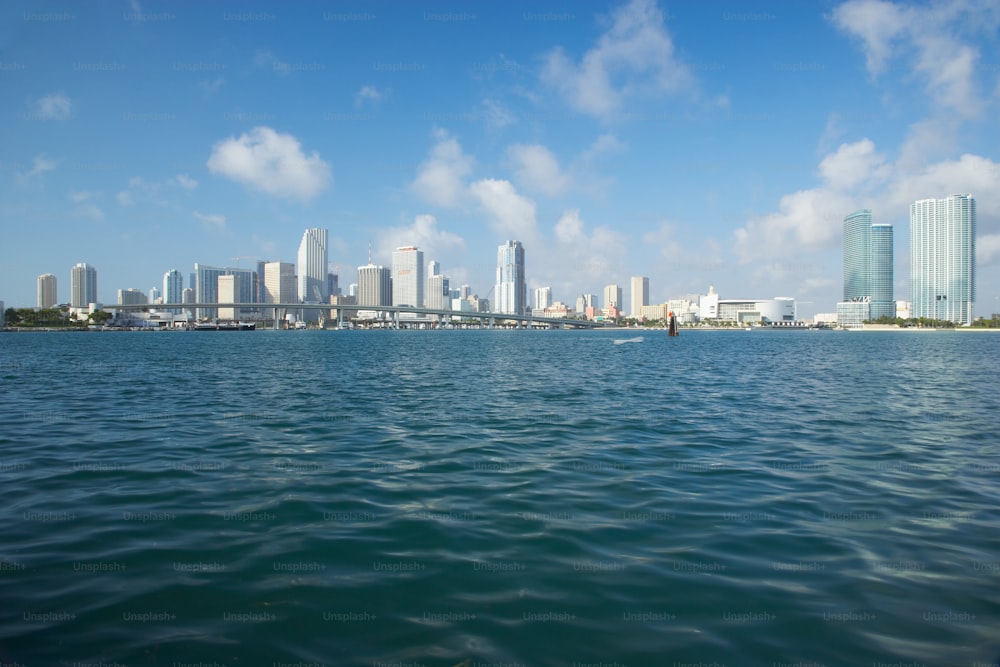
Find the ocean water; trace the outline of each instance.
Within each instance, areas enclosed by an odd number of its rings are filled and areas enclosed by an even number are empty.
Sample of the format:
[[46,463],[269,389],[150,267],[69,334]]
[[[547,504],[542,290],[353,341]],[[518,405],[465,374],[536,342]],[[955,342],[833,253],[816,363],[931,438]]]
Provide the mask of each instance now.
[[1000,336],[987,333],[699,332],[644,332],[642,342],[614,345],[632,333],[605,330],[0,334],[0,663],[25,665],[338,665],[400,666],[657,665],[991,665],[1000,661]]

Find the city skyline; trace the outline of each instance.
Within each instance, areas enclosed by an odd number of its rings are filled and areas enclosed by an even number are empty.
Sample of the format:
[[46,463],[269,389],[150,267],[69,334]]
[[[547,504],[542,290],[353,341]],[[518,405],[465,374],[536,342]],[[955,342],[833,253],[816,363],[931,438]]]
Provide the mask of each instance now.
[[[532,253],[527,288],[551,287],[553,298],[566,300],[647,275],[654,303],[714,285],[725,294],[789,295],[802,305],[801,316],[830,310],[841,297],[842,217],[867,207],[894,230],[899,247],[909,247],[909,204],[964,191],[977,195],[977,296],[984,314],[1000,296],[1000,215],[997,112],[1000,105],[999,14],[987,3],[854,0],[824,4],[764,2],[750,10],[713,3],[681,4],[637,0],[561,6],[541,12],[494,3],[445,3],[441,8],[353,2],[283,6],[251,1],[235,12],[208,4],[181,5],[141,0],[41,11],[36,3],[12,1],[0,9],[11,34],[0,64],[3,159],[0,163],[1,221],[9,254],[0,272],[0,296],[10,307],[34,305],[37,275],[53,273],[66,285],[66,269],[83,260],[101,268],[99,301],[112,304],[117,289],[160,284],[164,272],[177,267],[187,274],[193,264],[240,267],[237,258],[294,260],[302,228],[328,228],[328,261],[340,274],[360,264],[370,241],[375,264],[389,266],[394,248],[412,243],[446,267],[450,282],[488,293],[496,267],[487,249],[515,237]],[[893,292],[909,295],[910,254],[896,252]]]

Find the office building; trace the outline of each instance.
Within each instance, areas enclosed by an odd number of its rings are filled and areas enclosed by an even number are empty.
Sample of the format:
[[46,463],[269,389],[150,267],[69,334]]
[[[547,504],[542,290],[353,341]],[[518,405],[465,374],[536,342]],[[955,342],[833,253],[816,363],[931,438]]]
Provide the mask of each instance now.
[[339,277],[338,273],[329,272],[327,275],[327,296],[337,296],[341,295],[341,292],[339,284]]
[[425,284],[424,273],[423,252],[412,246],[398,248],[393,252],[391,277],[392,281],[392,306],[407,306],[424,307],[424,290]]
[[281,303],[288,304],[297,302],[295,271],[295,264],[288,262],[266,262],[264,269],[264,286],[263,303]]
[[[244,302],[244,297],[242,292],[243,282],[237,274],[219,275],[218,280],[217,288],[219,303],[237,303]],[[238,320],[242,317],[242,313],[241,309],[232,307],[218,308],[218,318],[224,320]]]
[[360,306],[392,306],[393,292],[390,268],[369,264],[365,266],[358,267],[358,280],[356,288],[356,303]]
[[642,307],[649,305],[649,277],[633,276],[630,280],[630,316],[636,318],[641,317]]
[[451,302],[448,285],[448,279],[439,273],[433,275],[429,275],[427,279],[427,286],[425,295],[426,307],[434,309],[450,309]]
[[945,320],[960,324],[972,324],[976,294],[976,201],[970,194],[958,194],[939,199],[922,199],[910,205],[910,258],[912,317]]
[[327,303],[327,262],[327,229],[311,228],[305,230],[299,247],[296,267],[297,273],[297,284],[299,300],[303,303]]
[[[175,269],[171,269],[164,274],[163,283],[163,295],[164,303],[171,304],[182,303],[183,297],[183,277],[179,270]],[[181,311],[178,309],[167,309],[172,313],[176,314]]]
[[51,308],[58,303],[57,296],[57,280],[54,274],[48,273],[37,276],[37,308]]
[[498,246],[495,292],[495,312],[521,315],[525,313],[528,307],[525,274],[525,260],[524,247],[520,241],[508,240],[505,244]]
[[[195,263],[195,298],[197,303],[219,303],[218,286],[218,277],[225,275],[234,275],[240,284],[238,289],[241,295],[253,294],[254,284],[256,280],[256,272],[252,269],[228,268],[221,268]],[[217,309],[211,308],[199,308],[198,317],[218,317]]]
[[162,303],[161,298],[161,293],[158,287],[155,286],[150,289],[149,296],[149,303],[153,304]]
[[73,268],[71,274],[71,297],[70,306],[77,308],[86,308],[92,303],[97,303],[97,272],[95,268],[85,263],[78,263]]

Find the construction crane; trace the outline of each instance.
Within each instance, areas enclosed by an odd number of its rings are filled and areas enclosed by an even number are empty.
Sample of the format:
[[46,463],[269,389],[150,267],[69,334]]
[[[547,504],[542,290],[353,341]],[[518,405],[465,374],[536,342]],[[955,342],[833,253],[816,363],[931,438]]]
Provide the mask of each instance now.
[[248,259],[256,260],[260,258],[254,256],[238,256],[229,258],[236,262],[236,268],[240,268],[239,263],[241,260]]

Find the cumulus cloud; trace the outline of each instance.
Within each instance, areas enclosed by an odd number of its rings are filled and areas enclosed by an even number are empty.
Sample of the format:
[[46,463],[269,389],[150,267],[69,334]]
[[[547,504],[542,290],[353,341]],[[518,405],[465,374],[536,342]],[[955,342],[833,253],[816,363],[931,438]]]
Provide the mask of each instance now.
[[35,101],[30,105],[33,117],[42,120],[48,120],[61,121],[70,119],[72,116],[73,105],[71,99],[64,94],[59,93],[55,93],[44,96]]
[[465,193],[465,180],[471,172],[474,164],[473,159],[464,153],[460,144],[444,130],[438,129],[433,133],[437,141],[428,159],[418,167],[417,175],[410,187],[418,197],[431,204],[446,207],[453,207],[461,204]]
[[314,151],[307,156],[302,151],[299,141],[293,135],[277,132],[270,127],[258,126],[238,137],[231,137],[215,144],[206,165],[212,173],[220,174],[253,189],[278,197],[308,199],[313,197],[328,187],[332,179],[331,167]]
[[984,105],[976,78],[979,50],[966,39],[971,31],[979,30],[994,33],[1000,25],[1000,10],[996,3],[944,2],[919,6],[892,2],[888,0],[849,0],[833,9],[831,20],[835,26],[860,42],[870,75],[877,76],[884,74],[892,61],[899,61],[919,78],[931,102],[949,112],[967,117],[978,116]]
[[539,249],[543,261],[533,260],[535,280],[543,284],[551,284],[555,292],[562,295],[564,299],[574,299],[581,287],[624,281],[623,271],[626,264],[626,237],[606,226],[597,226],[590,232],[578,209],[565,210],[553,227],[554,247]]
[[380,232],[377,237],[377,246],[379,253],[383,256],[390,256],[393,250],[398,247],[413,245],[422,250],[426,259],[437,259],[466,249],[465,241],[462,237],[452,232],[439,228],[435,216],[427,214],[416,215],[411,225],[391,227]]
[[629,98],[637,94],[659,94],[676,92],[687,88],[694,82],[689,68],[676,57],[672,38],[665,27],[663,14],[652,0],[633,0],[613,13],[608,29],[577,63],[559,47],[545,55],[541,76],[544,83],[560,92],[571,106],[582,113],[606,119],[620,112]]
[[75,217],[87,218],[93,220],[100,221],[106,217],[103,211],[94,201],[102,198],[103,193],[83,190],[70,192],[69,198],[75,205],[73,213]]
[[481,179],[469,185],[468,190],[472,197],[487,215],[491,226],[498,235],[504,238],[520,240],[527,245],[532,244],[539,238],[536,220],[536,207],[534,201],[518,193],[511,182],[501,179]]
[[566,192],[572,186],[572,179],[560,169],[558,161],[553,153],[547,148],[539,144],[514,144],[507,149],[507,157],[512,164],[515,178],[520,185],[527,190],[538,192],[551,196],[557,196]]

